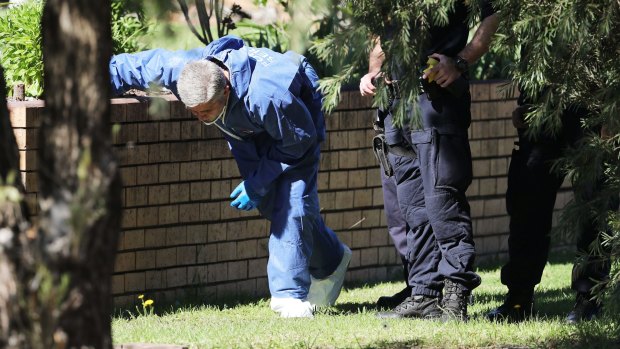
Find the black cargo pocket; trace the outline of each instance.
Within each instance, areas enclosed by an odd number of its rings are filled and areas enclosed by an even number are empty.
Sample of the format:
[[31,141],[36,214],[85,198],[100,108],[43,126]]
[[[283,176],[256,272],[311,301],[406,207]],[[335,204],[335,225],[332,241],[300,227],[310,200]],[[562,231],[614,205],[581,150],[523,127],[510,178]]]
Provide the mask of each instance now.
[[454,188],[460,191],[465,192],[471,183],[473,175],[472,170],[472,165],[471,152],[468,140],[465,134],[458,134],[450,133],[442,134],[433,129],[433,141],[435,157],[434,161],[435,167],[435,188],[445,188],[450,189]]
[[423,130],[415,131],[411,132],[411,141],[417,154],[422,172],[426,168],[428,173],[429,171],[432,179],[434,177],[434,170],[435,172],[434,160],[436,157],[435,153],[435,149],[433,145],[433,139],[434,129],[425,129]]

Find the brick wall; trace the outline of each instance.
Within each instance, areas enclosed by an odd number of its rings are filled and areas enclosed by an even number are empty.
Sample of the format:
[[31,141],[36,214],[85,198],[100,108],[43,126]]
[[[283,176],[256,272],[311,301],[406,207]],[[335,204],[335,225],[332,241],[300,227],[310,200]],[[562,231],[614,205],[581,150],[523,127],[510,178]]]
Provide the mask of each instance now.
[[[171,97],[152,99],[121,98],[112,100],[112,120],[116,125],[113,141],[122,166],[124,208],[123,225],[113,279],[113,290],[117,305],[134,303],[138,294],[146,293],[157,300],[171,301],[189,296],[211,299],[241,295],[266,295],[268,291],[266,277],[268,223],[254,212],[248,213],[230,208],[228,195],[241,179],[226,144],[215,128],[202,126],[191,117],[180,102]],[[327,119],[328,138],[324,145],[319,180],[321,207],[326,222],[354,252],[347,279],[359,281],[382,280],[400,275],[398,258],[386,230],[378,166],[369,146],[373,133],[370,126],[374,113],[370,99],[360,97],[357,91],[344,92],[341,104]],[[514,99],[504,99],[497,89],[499,83],[473,83],[472,125],[470,129],[470,140],[474,161],[474,181],[468,192],[471,205],[477,248],[480,256],[496,256],[505,252],[508,222],[503,198],[506,188],[506,175],[515,134],[509,117],[515,104]],[[37,185],[36,168],[36,136],[43,102],[10,102],[11,117],[20,151],[22,176],[28,193],[27,198],[35,214]],[[559,208],[568,200],[568,193],[558,196]]]
[[506,191],[508,167],[513,147],[517,136],[516,131],[512,124],[511,115],[516,105],[516,99],[506,100],[506,94],[502,88],[502,83],[489,84],[485,83],[472,84],[472,124],[469,130],[470,145],[473,159],[473,170],[474,178],[467,192],[470,203],[476,240],[476,245],[479,256],[493,255],[500,251],[507,251],[508,216],[506,214],[504,195]]

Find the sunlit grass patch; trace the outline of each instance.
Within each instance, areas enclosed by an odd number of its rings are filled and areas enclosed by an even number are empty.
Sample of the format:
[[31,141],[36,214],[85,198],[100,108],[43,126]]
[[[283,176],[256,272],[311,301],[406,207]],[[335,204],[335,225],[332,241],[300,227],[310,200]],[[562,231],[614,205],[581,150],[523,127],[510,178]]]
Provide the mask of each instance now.
[[132,319],[116,318],[113,324],[114,342],[118,344],[131,342],[185,344],[193,348],[618,348],[617,334],[618,325],[607,318],[574,327],[563,322],[565,315],[572,308],[573,295],[569,288],[571,263],[548,264],[541,284],[536,291],[538,314],[532,319],[521,324],[491,323],[484,318],[485,313],[502,302],[506,290],[499,280],[499,268],[491,268],[481,272],[483,283],[474,293],[474,303],[469,309],[471,320],[466,323],[451,322],[445,323],[421,320],[386,320],[376,318],[374,304],[378,296],[396,293],[402,288],[403,282],[390,282],[346,288],[334,307],[317,312],[314,319],[281,319],[272,312],[266,299],[253,301],[230,307],[202,305],[177,308],[158,316],[139,316]]

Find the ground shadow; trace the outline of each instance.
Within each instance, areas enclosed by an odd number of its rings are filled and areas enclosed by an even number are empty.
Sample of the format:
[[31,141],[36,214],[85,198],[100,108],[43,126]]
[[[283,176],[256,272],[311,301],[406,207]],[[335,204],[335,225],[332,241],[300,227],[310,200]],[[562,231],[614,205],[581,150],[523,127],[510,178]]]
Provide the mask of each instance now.
[[[203,296],[186,295],[187,296],[169,301],[163,299],[157,301],[156,314],[161,315],[170,314],[182,309],[201,307],[208,307],[220,310],[258,303],[269,299],[257,296],[239,296],[223,297],[216,300],[208,299]],[[572,291],[567,287],[562,289],[546,290],[536,293],[536,308],[540,318],[548,318],[564,316],[570,311],[574,300]],[[355,303],[337,303],[333,308],[334,312],[341,313],[356,314],[371,311],[378,311],[373,299],[365,302]],[[490,294],[479,295],[474,292],[473,301],[479,303],[501,303],[505,297],[505,292]],[[115,308],[115,317],[130,318],[136,316],[141,310],[141,304]],[[371,282],[347,282],[345,286],[350,289],[374,287],[385,282],[403,282],[396,276],[390,280]],[[549,258],[550,263],[568,263],[572,261],[574,255],[567,250],[553,252]],[[496,271],[505,262],[498,260],[491,264],[487,263],[477,267],[477,271]],[[479,318],[492,309],[484,309],[471,315]]]
[[356,303],[348,302],[346,303],[337,303],[331,308],[335,311],[342,314],[359,314],[369,312],[374,312],[377,310],[375,302],[366,302]]
[[[539,319],[564,318],[572,308],[574,304],[574,298],[572,290],[568,287],[557,289],[547,289],[535,292],[534,316]],[[473,302],[483,304],[492,304],[490,303],[500,304],[504,301],[506,294],[504,292],[498,293],[479,295],[474,293]],[[493,309],[489,307],[470,315],[473,319],[484,318],[487,313]]]
[[[212,300],[206,301],[205,297],[193,296],[188,296],[172,301],[158,300],[157,305],[154,310],[154,314],[161,316],[178,312],[179,310],[206,307],[218,310],[230,309],[240,306],[255,304],[265,300],[265,297],[251,296],[244,295],[240,296],[223,297],[217,300]],[[143,310],[141,304],[122,306],[115,307],[114,316],[119,318],[130,319],[140,314]]]
[[[424,348],[423,344],[420,340],[406,341],[407,342],[399,341],[385,341],[383,340],[381,341],[374,342],[359,348],[371,348],[394,349],[419,349]],[[426,347],[430,349],[432,347]]]
[[[225,297],[221,297],[217,300],[207,299],[203,296],[186,295],[186,296],[169,301],[164,299],[158,299],[155,311],[155,315],[164,315],[174,313],[182,309],[201,307],[209,307],[219,310],[228,309],[240,306],[255,304],[262,301],[268,301],[268,296],[254,296],[244,295]],[[375,303],[370,301],[362,303],[337,303],[334,308],[336,312],[359,313],[365,311],[369,311],[376,310]],[[121,318],[133,318],[142,311],[140,303],[135,305],[117,306],[114,310],[114,316]],[[351,290],[351,289],[371,287],[388,282],[398,282],[403,280],[390,280],[371,282],[347,282],[345,288]],[[206,285],[203,287],[210,287]]]
[[558,340],[548,341],[545,345],[550,348],[590,349],[594,348],[599,349],[616,349],[620,348],[620,333],[612,334],[608,330],[604,330],[602,326],[597,325],[593,325],[589,323],[579,324],[574,326],[574,334],[570,338],[564,337]]

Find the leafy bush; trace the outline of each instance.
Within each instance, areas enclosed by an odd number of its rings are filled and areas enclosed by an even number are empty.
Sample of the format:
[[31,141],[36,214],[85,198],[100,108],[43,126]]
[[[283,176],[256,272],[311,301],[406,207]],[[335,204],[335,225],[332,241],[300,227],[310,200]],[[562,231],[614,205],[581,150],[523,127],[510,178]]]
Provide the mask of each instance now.
[[235,34],[238,35],[251,46],[258,47],[266,47],[278,52],[283,52],[289,49],[289,38],[287,35],[285,25],[278,23],[264,25],[255,23],[247,19],[243,19],[235,24],[236,28]]
[[[43,91],[43,69],[41,43],[41,26],[40,21],[43,8],[43,0],[31,0],[22,4],[9,7],[0,12],[0,63],[4,67],[7,86],[12,86],[18,83],[24,83],[26,96],[35,97],[41,96]],[[112,0],[112,23],[113,49],[114,53],[131,52],[142,50],[145,48],[139,39],[149,31],[147,22],[142,15],[142,11],[138,2],[134,0]],[[8,88],[8,94],[12,96],[12,89]]]
[[145,19],[141,5],[134,0],[112,0],[112,17],[111,24],[114,54],[140,51],[146,49],[146,45],[141,38],[149,33],[150,27]]
[[44,2],[40,0],[33,0],[18,6],[14,6],[6,9],[0,15],[0,62],[5,70],[5,76],[10,96],[12,92],[11,86],[20,82],[25,84],[25,92],[27,96],[40,96],[43,91],[43,72],[40,21]]
[[512,61],[500,54],[496,50],[492,49],[484,55],[474,64],[470,68],[470,76],[471,80],[477,80],[510,79],[510,75],[508,70]]

